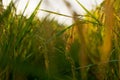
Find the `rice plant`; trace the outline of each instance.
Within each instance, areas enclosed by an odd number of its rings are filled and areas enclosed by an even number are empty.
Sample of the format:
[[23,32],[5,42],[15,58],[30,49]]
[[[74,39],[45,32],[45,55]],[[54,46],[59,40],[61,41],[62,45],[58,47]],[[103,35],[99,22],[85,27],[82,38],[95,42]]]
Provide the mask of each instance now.
[[[12,1],[6,9],[3,9],[3,5],[0,3],[0,80],[120,80],[120,53],[119,55],[120,49],[120,41],[119,43],[120,37],[119,32],[120,26],[120,15],[119,11],[120,7],[119,5],[120,1],[118,0],[105,0],[94,10],[89,11],[77,0],[76,1],[80,7],[81,7],[86,11],[86,15],[81,15],[71,9],[72,5],[68,2],[64,1],[67,7],[71,12],[73,16],[70,16],[52,11],[45,10],[43,9],[39,9],[41,5],[42,0],[38,4],[34,11],[29,18],[23,15],[25,11],[28,6],[29,2],[27,4],[24,10],[20,15],[16,15],[16,8]],[[56,20],[49,18],[50,14],[53,14],[61,16],[68,17],[73,19],[73,24],[69,26],[58,23]],[[44,19],[40,19],[35,16],[39,10],[49,13]],[[80,18],[79,16],[83,17],[85,18]]]

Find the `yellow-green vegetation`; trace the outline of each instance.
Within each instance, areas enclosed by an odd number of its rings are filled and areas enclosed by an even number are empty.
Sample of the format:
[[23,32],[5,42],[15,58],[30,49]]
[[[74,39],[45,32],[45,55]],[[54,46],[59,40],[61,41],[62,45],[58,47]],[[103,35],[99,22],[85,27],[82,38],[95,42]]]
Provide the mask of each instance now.
[[41,11],[48,12],[48,13],[68,17],[73,19],[73,24],[69,26],[64,25],[59,23],[53,19],[49,19],[49,15],[42,19],[37,19],[36,14],[40,7],[43,0],[41,0],[38,4],[34,11],[28,19],[23,15],[27,7],[27,5],[21,15],[16,15],[16,9],[12,0],[8,7],[4,10],[0,4],[0,80],[120,80],[120,41],[119,43],[120,37],[120,1],[118,0],[106,0],[99,6],[95,10],[89,11],[77,0],[76,1],[80,7],[81,7],[86,11],[86,15],[79,15],[71,9],[71,5],[65,0],[66,5],[74,16],[69,16],[46,10],[41,9]]

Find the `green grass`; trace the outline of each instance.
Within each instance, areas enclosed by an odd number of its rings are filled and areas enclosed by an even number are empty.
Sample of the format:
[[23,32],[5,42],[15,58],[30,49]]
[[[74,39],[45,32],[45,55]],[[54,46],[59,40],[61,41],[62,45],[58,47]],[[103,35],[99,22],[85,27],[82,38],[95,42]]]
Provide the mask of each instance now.
[[[59,23],[53,19],[49,19],[49,15],[42,19],[38,19],[36,16],[37,12],[41,6],[42,0],[38,3],[38,4],[34,11],[29,18],[27,18],[23,15],[29,3],[29,1],[27,4],[22,14],[20,15],[15,15],[16,9],[13,4],[12,1],[6,9],[0,12],[0,66],[0,80],[119,80],[120,78],[119,73],[120,75],[120,41],[119,43],[120,38],[119,31],[120,27],[119,18],[119,9],[118,0],[116,0],[113,4],[114,11],[111,10],[114,16],[114,22],[112,30],[112,35],[110,38],[106,32],[108,31],[109,33],[109,27],[105,32],[106,27],[110,24],[106,23],[107,17],[105,20],[105,15],[109,15],[109,13],[105,13],[102,8],[106,9],[105,5],[105,1],[99,6],[95,10],[89,11],[77,0],[76,1],[80,6],[81,7],[87,12],[86,15],[80,15],[80,16],[85,18],[77,18],[76,15],[70,16],[51,11],[40,9],[42,11],[47,12],[50,14],[55,14],[61,16],[72,18],[75,22],[73,24],[69,26],[65,25]],[[108,50],[107,56],[110,59],[104,59],[105,61],[104,62],[102,58],[106,58],[106,52],[104,55],[104,50]],[[110,41],[105,38],[106,34]],[[108,42],[107,44],[103,42],[108,41]],[[112,44],[109,47],[108,44]],[[110,47],[110,50],[107,48]],[[73,13],[75,13],[74,10]]]

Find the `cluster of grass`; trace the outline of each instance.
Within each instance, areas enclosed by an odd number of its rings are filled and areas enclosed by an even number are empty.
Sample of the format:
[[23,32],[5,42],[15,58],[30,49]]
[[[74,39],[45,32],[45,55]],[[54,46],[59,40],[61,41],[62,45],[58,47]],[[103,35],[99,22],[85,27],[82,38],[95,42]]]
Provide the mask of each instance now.
[[43,19],[39,19],[35,16],[42,2],[42,0],[38,3],[38,5],[34,11],[29,18],[27,18],[23,15],[27,7],[27,4],[25,9],[21,15],[16,15],[16,9],[13,2],[11,2],[7,8],[8,9],[3,10],[2,11],[0,7],[0,80],[120,80],[120,53],[120,41],[119,43],[120,37],[119,32],[120,26],[120,22],[119,24],[120,18],[119,14],[120,7],[119,5],[120,1],[118,0],[114,1],[114,2],[107,0],[104,1],[101,5],[96,8],[96,10],[90,11],[89,11],[77,0],[76,1],[80,6],[81,7],[87,12],[86,15],[79,15],[74,11],[71,9],[71,5],[66,1],[65,2],[67,7],[70,9],[73,14],[73,16],[69,16],[50,11],[45,10],[41,10],[52,14],[54,14],[67,17],[72,18],[74,22],[71,26],[67,26],[60,24],[56,21],[54,19],[50,20],[48,16]]

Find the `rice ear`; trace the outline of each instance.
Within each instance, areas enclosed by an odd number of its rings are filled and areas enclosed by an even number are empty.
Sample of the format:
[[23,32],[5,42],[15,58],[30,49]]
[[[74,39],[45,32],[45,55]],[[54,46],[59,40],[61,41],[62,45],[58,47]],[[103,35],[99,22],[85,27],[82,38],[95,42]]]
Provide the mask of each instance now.
[[[110,55],[112,48],[112,36],[113,38],[112,32],[114,24],[114,13],[113,6],[111,2],[111,0],[105,0],[104,9],[105,17],[104,30],[103,34],[104,33],[103,39],[103,43],[100,48],[100,53],[101,57],[100,55],[101,59],[100,63],[109,62],[109,61],[111,54]],[[101,65],[103,66],[98,68],[100,69],[101,67],[101,73],[99,74],[102,74],[100,80],[102,80],[106,79],[107,76],[106,71],[108,68],[107,69],[108,65],[109,64],[103,64],[105,65]]]

